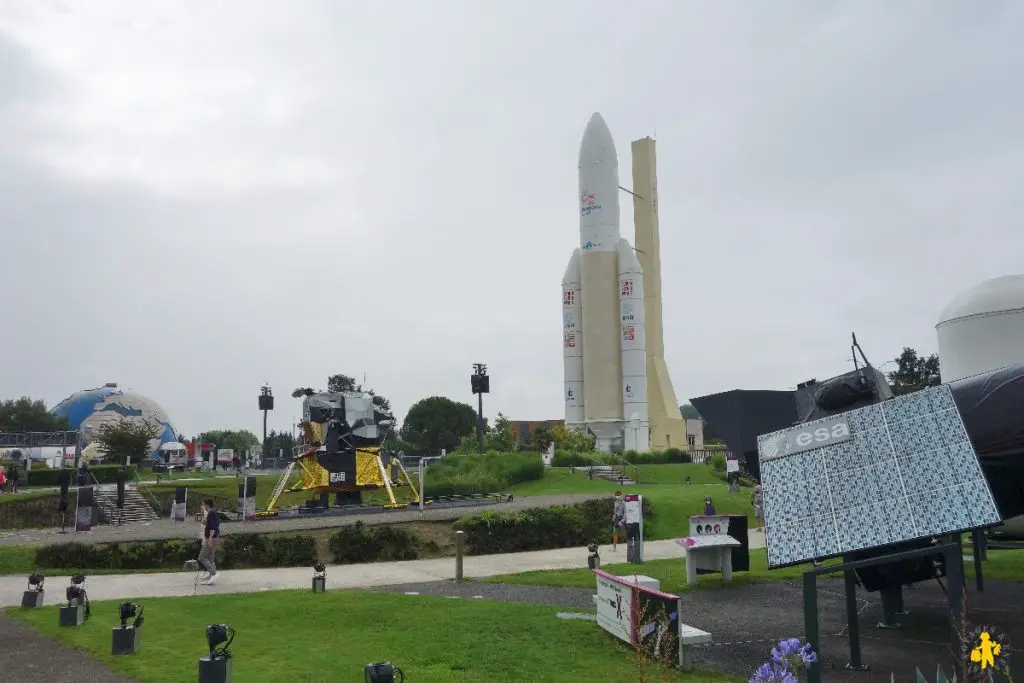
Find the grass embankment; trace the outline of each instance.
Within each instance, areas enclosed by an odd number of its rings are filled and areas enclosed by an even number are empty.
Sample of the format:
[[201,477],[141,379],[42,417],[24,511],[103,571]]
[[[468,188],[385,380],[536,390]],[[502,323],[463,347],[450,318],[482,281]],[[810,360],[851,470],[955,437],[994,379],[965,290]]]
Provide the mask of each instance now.
[[[567,468],[550,468],[541,480],[528,482],[512,487],[516,497],[578,493],[612,493],[618,489],[625,493],[636,493],[650,499],[656,521],[651,525],[652,532],[646,536],[650,540],[661,540],[681,537],[689,534],[688,516],[702,514],[705,497],[711,496],[717,513],[747,515],[752,524],[751,489],[743,489],[738,493],[729,493],[727,485],[718,480],[708,466],[692,464],[641,465],[641,481],[656,481],[660,483],[628,485],[598,479],[590,480],[586,472],[578,470],[571,474]],[[686,475],[691,477],[691,485],[684,484]]]
[[[647,561],[640,566],[623,563],[605,564],[601,567],[614,575],[642,574],[659,580],[663,590],[677,594],[694,589],[686,584],[685,559],[668,559]],[[588,569],[570,569],[526,572],[492,577],[481,580],[490,583],[501,583],[581,588],[592,588],[594,584],[593,572]],[[739,585],[799,579],[811,565],[804,565],[768,570],[766,549],[751,549],[750,554],[750,571],[734,573],[732,585]],[[986,580],[1024,582],[1024,550],[995,550],[989,549],[988,559],[983,565],[983,575]],[[698,588],[720,588],[725,586],[719,574],[698,575]],[[965,574],[972,582],[975,576],[973,562],[965,559]],[[617,558],[607,551],[601,560],[606,563]],[[824,562],[825,566],[839,564],[841,560],[837,558]]]
[[[410,681],[421,683],[531,683],[535,682],[638,681],[638,665],[627,648],[592,622],[556,619],[554,607],[360,592],[336,591],[315,595],[307,591],[282,591],[192,598],[146,599],[141,652],[129,657],[110,656],[110,627],[116,623],[117,602],[92,603],[92,618],[78,629],[60,629],[55,606],[32,610],[11,609],[9,613],[62,643],[85,650],[112,668],[144,683],[182,683],[195,681],[195,660],[206,653],[205,626],[224,622],[238,629],[232,648],[234,679],[248,683],[290,683],[297,681],[360,680],[365,663],[392,659]],[[679,683],[737,683],[745,679],[704,671],[657,670],[654,663],[644,663],[647,679]],[[409,638],[410,625],[435,625],[417,629],[415,638]]]

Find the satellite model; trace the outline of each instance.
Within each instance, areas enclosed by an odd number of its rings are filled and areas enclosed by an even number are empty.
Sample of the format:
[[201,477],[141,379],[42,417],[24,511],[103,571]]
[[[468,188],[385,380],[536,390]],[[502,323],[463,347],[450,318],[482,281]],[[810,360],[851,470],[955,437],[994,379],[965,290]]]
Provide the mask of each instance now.
[[[388,416],[376,409],[370,394],[363,392],[316,392],[308,388],[294,390],[292,397],[303,397],[302,447],[278,482],[267,509],[257,516],[274,516],[276,503],[284,492],[308,491],[324,501],[331,492],[358,503],[360,491],[384,488],[390,502],[384,506],[390,509],[407,507],[407,503],[396,502],[394,487],[409,486],[414,503],[419,503],[419,492],[398,458],[383,451],[381,446],[385,429],[392,425]],[[300,479],[289,487],[289,482],[296,467],[300,470]]]

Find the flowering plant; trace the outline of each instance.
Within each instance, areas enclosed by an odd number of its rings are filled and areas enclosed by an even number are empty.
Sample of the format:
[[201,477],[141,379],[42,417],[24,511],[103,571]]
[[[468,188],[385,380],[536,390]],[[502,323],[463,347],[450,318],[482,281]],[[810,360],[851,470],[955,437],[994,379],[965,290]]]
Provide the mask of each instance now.
[[780,641],[771,651],[771,660],[760,666],[749,680],[749,683],[798,683],[797,671],[805,669],[811,664],[817,661],[817,656],[811,648],[810,643],[803,643],[798,639],[793,638]]

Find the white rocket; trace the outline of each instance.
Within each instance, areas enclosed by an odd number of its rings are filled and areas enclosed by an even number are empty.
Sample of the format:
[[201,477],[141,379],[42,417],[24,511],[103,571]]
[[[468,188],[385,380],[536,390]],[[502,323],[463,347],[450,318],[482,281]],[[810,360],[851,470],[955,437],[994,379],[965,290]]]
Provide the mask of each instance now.
[[595,112],[586,126],[579,151],[580,248],[574,250],[563,278],[562,291],[566,421],[567,429],[587,429],[596,436],[598,450],[607,451],[615,444],[642,452],[649,450],[647,379],[647,354],[645,344],[645,312],[642,268],[629,242],[620,237],[618,161],[612,136],[602,117]]

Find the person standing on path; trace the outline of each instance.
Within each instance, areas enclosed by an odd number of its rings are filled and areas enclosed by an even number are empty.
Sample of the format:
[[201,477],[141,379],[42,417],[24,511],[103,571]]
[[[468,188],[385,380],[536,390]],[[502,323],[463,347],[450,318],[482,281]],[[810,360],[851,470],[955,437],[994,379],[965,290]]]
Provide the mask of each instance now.
[[625,507],[621,491],[616,491],[614,501],[612,527],[613,551],[617,550],[618,539],[620,530],[625,530]]
[[206,585],[215,585],[217,578],[217,573],[215,561],[215,552],[220,530],[220,520],[212,499],[208,498],[201,503],[205,518],[204,530],[201,549],[198,561],[207,571],[209,575],[202,583]]
[[763,527],[764,510],[763,509],[763,492],[762,487],[759,483],[755,488],[752,497],[752,502],[754,509],[755,516],[757,519],[758,524],[757,531],[761,531]]

